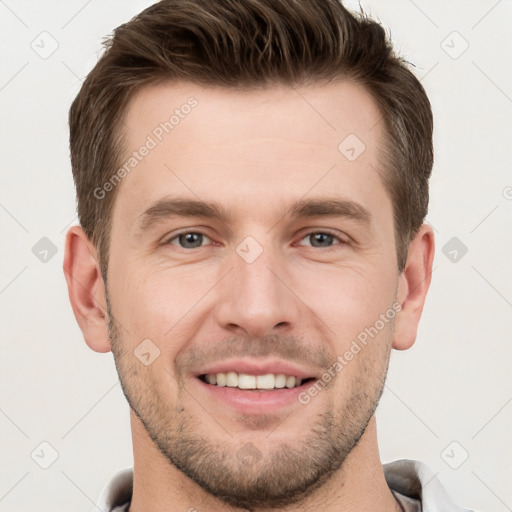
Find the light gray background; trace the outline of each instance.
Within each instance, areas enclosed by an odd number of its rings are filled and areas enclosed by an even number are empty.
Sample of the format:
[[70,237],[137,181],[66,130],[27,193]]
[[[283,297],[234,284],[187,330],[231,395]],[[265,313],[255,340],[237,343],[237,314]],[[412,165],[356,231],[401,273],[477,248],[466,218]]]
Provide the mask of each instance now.
[[[512,2],[491,0],[375,0],[362,2],[363,7],[383,20],[401,53],[417,66],[416,72],[429,93],[434,109],[436,162],[431,183],[431,206],[428,220],[437,232],[437,247],[433,280],[416,344],[410,351],[393,354],[389,376],[378,414],[380,446],[383,462],[405,457],[422,460],[433,469],[458,504],[478,510],[512,511],[512,428],[512,382],[510,377],[512,312],[512,171],[511,167],[512,121]],[[67,111],[84,77],[98,59],[101,39],[152,1],[88,0],[56,1],[0,0],[0,169],[0,221],[2,240],[0,290],[1,369],[0,374],[0,511],[89,511],[111,473],[132,463],[128,408],[118,383],[111,354],[96,354],[86,347],[69,305],[62,266],[65,231],[76,221],[74,191],[68,155]],[[44,253],[46,236],[58,251]],[[39,466],[50,464],[57,453],[58,457],[47,470]],[[456,245],[443,248],[454,236]]]

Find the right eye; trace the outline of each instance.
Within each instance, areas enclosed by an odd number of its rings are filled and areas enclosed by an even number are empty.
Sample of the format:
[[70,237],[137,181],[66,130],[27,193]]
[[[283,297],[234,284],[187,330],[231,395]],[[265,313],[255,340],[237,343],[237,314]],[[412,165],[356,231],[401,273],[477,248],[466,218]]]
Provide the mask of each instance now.
[[208,236],[201,232],[195,231],[185,231],[180,233],[179,233],[172,238],[167,241],[166,244],[176,245],[182,248],[187,249],[194,249],[203,246],[204,239],[211,241]]

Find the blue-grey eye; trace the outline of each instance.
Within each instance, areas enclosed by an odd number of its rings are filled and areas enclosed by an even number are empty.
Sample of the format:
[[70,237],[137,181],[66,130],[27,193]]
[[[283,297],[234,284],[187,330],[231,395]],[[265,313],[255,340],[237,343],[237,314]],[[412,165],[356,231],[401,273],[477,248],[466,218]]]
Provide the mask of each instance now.
[[313,247],[328,247],[333,246],[334,241],[339,238],[329,233],[323,232],[314,232],[316,233],[311,233],[305,236],[302,240],[308,239],[310,243],[305,245],[309,245]]
[[210,239],[202,233],[198,232],[185,232],[187,233],[182,233],[169,240],[169,243],[179,246],[186,249],[191,249],[196,248],[202,246],[204,241]]

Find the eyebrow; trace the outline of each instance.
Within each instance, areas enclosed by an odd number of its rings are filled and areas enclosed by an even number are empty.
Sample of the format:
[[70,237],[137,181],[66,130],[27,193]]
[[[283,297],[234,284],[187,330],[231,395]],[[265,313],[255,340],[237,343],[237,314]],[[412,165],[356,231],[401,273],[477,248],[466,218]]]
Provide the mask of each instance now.
[[[231,217],[221,205],[215,203],[178,198],[160,200],[140,215],[139,228],[144,231],[161,221],[174,217],[200,217],[216,219],[225,224],[230,223]],[[331,199],[317,199],[315,200],[300,200],[287,210],[283,217],[301,218],[324,217],[343,217],[352,219],[366,225],[370,225],[371,215],[367,209],[358,203],[349,200]]]
[[326,199],[324,200],[301,200],[294,204],[289,213],[292,217],[302,218],[319,217],[344,217],[353,219],[364,224],[370,224],[371,216],[370,212],[364,207],[358,203],[352,201],[335,199]]
[[140,217],[139,227],[143,230],[147,230],[155,224],[162,220],[177,216],[188,217],[196,217],[215,218],[225,223],[230,219],[222,207],[222,206],[212,203],[205,202],[197,200],[191,200],[177,198],[173,199],[167,199],[159,201],[144,212]]

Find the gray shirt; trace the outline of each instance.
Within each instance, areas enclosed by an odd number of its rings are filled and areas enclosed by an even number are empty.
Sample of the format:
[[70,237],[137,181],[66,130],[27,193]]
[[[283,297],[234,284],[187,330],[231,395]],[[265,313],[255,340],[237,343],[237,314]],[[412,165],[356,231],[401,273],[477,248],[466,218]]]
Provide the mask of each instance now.
[[[423,463],[411,460],[400,460],[383,465],[384,474],[388,485],[405,512],[473,512],[468,509],[461,508],[454,504],[433,472]],[[117,472],[104,488],[101,493],[94,511],[111,512],[128,512],[132,494],[133,484],[133,468],[127,468]]]

